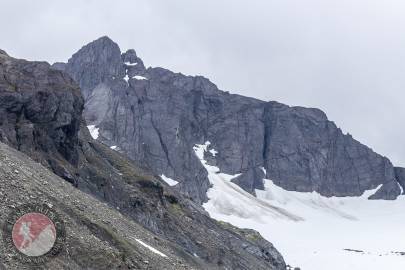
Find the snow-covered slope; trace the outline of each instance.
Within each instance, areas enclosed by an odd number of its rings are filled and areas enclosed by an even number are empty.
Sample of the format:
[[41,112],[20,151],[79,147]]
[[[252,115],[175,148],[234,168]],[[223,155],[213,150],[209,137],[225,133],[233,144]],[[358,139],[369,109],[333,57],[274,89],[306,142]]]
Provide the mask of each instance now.
[[271,239],[290,265],[299,267],[303,270],[342,270],[405,269],[405,196],[400,196],[396,201],[376,201],[366,199],[378,189],[365,192],[361,197],[329,198],[324,197],[314,192],[306,193],[287,191],[277,186],[270,180],[264,179],[265,190],[256,190],[257,198],[246,192],[230,181],[238,175],[228,175],[220,172],[218,167],[208,165],[204,158],[204,152],[208,152],[214,149],[208,150],[210,143],[206,141],[205,145],[195,145],[194,150],[208,172],[212,186],[207,193],[209,201],[203,205],[213,218],[231,223],[242,228],[249,228],[257,230],[267,239]]

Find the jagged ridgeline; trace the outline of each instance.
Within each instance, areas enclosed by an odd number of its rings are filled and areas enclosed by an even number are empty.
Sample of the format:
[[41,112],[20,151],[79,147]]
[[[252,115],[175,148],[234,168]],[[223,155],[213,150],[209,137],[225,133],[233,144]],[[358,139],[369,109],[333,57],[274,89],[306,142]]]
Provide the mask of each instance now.
[[[131,109],[133,98],[139,92],[130,90],[129,85],[144,83],[148,86],[150,73],[145,70],[133,50],[121,57],[118,47],[108,39],[104,38],[87,47],[95,49],[87,56],[90,61],[81,63],[95,76],[81,80],[84,99],[76,82],[67,73],[51,68],[50,64],[15,59],[0,50],[0,211],[2,215],[22,203],[50,203],[59,211],[67,226],[67,239],[64,253],[38,268],[45,269],[275,269],[286,269],[283,258],[273,246],[254,231],[238,229],[228,224],[211,219],[200,206],[166,184],[145,166],[153,165],[152,153],[160,155],[160,151],[170,134],[159,130],[162,115],[143,111],[149,118],[145,132],[155,130],[150,140],[138,144],[151,143],[151,148],[141,157],[131,160],[91,137],[82,114],[86,99],[100,105],[98,113],[91,109],[86,109],[84,113],[92,125],[107,124],[105,117],[114,107],[116,118],[125,117],[120,108],[122,100],[116,100],[116,106],[108,103],[118,97],[128,100],[124,107]],[[4,246],[0,245],[0,262],[10,269],[27,269],[22,262],[11,256]],[[197,200],[203,195],[208,185],[205,180],[206,173],[201,170],[201,177],[189,178],[202,186],[189,187],[189,194]],[[185,127],[170,126],[171,131],[179,130],[178,144],[184,144],[183,132]],[[100,130],[105,142],[119,135]],[[168,144],[161,163],[172,162],[169,157],[171,149]],[[157,76],[164,80],[166,71],[155,70]],[[185,159],[190,152],[183,152],[178,154]],[[87,92],[93,84],[99,90]],[[137,99],[138,107],[147,100]],[[133,106],[133,117],[140,108]],[[153,149],[156,138],[161,142]],[[195,160],[190,156],[190,166]],[[119,64],[104,65],[115,61]],[[118,146],[125,150],[125,143]],[[107,102],[105,107],[98,102]],[[128,141],[128,146],[136,143]],[[102,99],[100,95],[107,95]]]
[[193,146],[208,141],[219,154],[206,157],[212,164],[218,166],[222,172],[233,175],[240,174],[233,182],[254,195],[255,189],[263,189],[263,178],[270,179],[277,185],[287,190],[305,192],[315,191],[325,196],[360,196],[364,191],[381,187],[370,199],[396,199],[400,194],[405,183],[403,168],[394,168],[390,161],[354,139],[350,135],[346,135],[318,109],[291,107],[275,102],[266,102],[221,91],[206,78],[187,76],[161,68],[146,68],[133,49],[121,54],[119,46],[107,37],[103,37],[79,49],[67,63],[57,63],[53,67],[68,72],[81,87],[85,102],[85,117],[88,124],[97,127],[99,134],[99,140],[125,154],[138,163],[151,169],[157,174],[166,176],[181,182],[175,187],[198,203],[207,201],[206,192],[210,185],[205,171],[193,150]]

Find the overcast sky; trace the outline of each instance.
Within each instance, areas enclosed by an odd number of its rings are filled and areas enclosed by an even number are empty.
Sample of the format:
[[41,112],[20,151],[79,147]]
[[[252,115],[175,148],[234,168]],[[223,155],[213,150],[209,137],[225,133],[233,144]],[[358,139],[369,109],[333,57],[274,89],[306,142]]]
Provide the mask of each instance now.
[[391,159],[395,165],[405,166],[405,42],[405,2],[401,0],[206,0],[130,0],[126,1],[86,0],[57,1],[53,0],[2,0],[0,15],[1,34],[0,47],[15,57],[34,60],[65,61],[83,45],[103,35],[108,35],[119,44],[122,50],[134,48],[147,66],[160,66],[189,75],[202,75],[209,78],[223,90],[267,100],[274,100],[289,104],[320,108],[345,132]]

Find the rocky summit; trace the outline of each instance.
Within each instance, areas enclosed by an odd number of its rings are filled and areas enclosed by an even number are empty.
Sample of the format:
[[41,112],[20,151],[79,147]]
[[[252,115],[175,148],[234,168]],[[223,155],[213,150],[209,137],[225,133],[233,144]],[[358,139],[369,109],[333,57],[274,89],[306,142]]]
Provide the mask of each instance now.
[[257,189],[263,189],[263,177],[273,180],[275,184],[289,191],[311,192],[315,191],[325,196],[360,196],[364,191],[381,187],[369,199],[394,200],[400,195],[404,186],[403,168],[394,168],[390,161],[341,131],[320,109],[292,107],[272,101],[268,102],[232,94],[220,90],[206,78],[199,76],[187,76],[161,68],[146,68],[133,49],[122,54],[118,45],[107,37],[102,37],[81,48],[67,63],[56,63],[53,68],[65,71],[80,85],[85,101],[84,116],[88,124],[97,128],[99,132],[98,140],[125,154],[138,163],[150,169],[156,174],[172,178],[180,183],[175,187],[198,203],[207,201],[206,191],[210,186],[206,172],[193,152],[193,146],[209,141],[212,151],[208,151],[205,159],[225,173],[233,175],[241,174],[232,181],[253,195]]
[[[145,134],[140,138],[149,140],[143,156],[132,160],[102,143],[93,139],[86,126],[91,124],[96,126],[107,125],[104,115],[108,115],[112,109],[110,102],[119,96],[131,103],[139,91],[129,91],[129,85],[147,87],[151,73],[144,68],[133,50],[121,55],[118,46],[104,37],[77,54],[77,60],[71,60],[69,64],[54,65],[70,73],[73,62],[83,67],[83,98],[75,78],[44,63],[15,59],[0,50],[0,212],[4,214],[24,203],[47,203],[57,208],[66,224],[66,241],[63,254],[38,268],[43,269],[267,269],[286,270],[284,259],[275,248],[255,231],[236,228],[229,224],[211,219],[198,203],[192,201],[180,191],[169,186],[157,175],[160,171],[151,171],[148,167],[156,161],[162,147],[166,158],[161,160],[162,166],[167,162],[173,162],[172,166],[179,166],[169,159],[171,146],[164,147],[170,135],[159,131],[164,114],[153,115],[145,111],[150,122],[143,122],[146,131],[155,130],[149,139]],[[183,185],[193,198],[203,198],[204,191],[208,186],[206,171],[201,170],[198,177],[189,179],[202,186]],[[23,262],[14,257],[4,246],[0,245],[1,266],[10,269],[30,269]],[[126,110],[122,111],[119,101],[114,109],[117,117],[135,117],[135,106],[133,114],[125,116]],[[104,142],[111,142],[117,134],[100,130]],[[107,106],[92,107],[83,111],[85,100],[96,105],[102,103]],[[189,166],[198,164],[189,152],[182,152],[183,158],[190,154]],[[177,143],[182,143],[183,132],[179,126]],[[132,147],[137,143],[128,141],[127,145]],[[126,144],[122,143],[118,147],[125,150]],[[158,76],[166,70],[156,70]],[[97,88],[86,93],[94,84]],[[154,140],[158,140],[160,144],[153,146]],[[143,140],[138,146],[143,147]],[[118,91],[124,91],[117,96]]]

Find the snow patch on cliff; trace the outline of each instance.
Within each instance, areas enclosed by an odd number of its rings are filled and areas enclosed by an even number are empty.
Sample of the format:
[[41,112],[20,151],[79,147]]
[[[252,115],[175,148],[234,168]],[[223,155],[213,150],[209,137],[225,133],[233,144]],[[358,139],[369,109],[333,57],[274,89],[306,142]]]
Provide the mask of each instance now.
[[87,127],[93,139],[97,139],[99,136],[99,128],[98,128],[94,125],[91,125],[87,126]]
[[166,177],[163,173],[161,176],[162,180],[163,180],[170,186],[174,186],[178,184],[179,182],[172,179],[168,177]]
[[167,257],[168,256],[154,248],[142,241],[138,239],[134,239],[143,246],[145,247],[154,253],[159,255],[163,257]]
[[208,151],[213,155],[211,156],[215,157],[218,152],[214,149],[212,149]]
[[128,66],[135,66],[139,63],[134,63],[126,62],[124,64]]
[[128,83],[129,79],[129,77],[127,73],[123,79]]
[[138,80],[148,80],[146,77],[138,75],[134,76],[131,78]]

